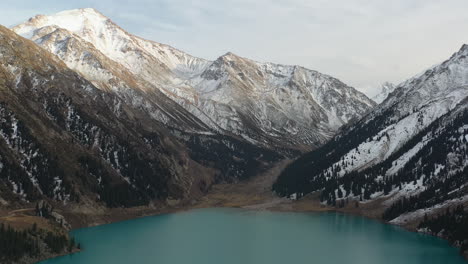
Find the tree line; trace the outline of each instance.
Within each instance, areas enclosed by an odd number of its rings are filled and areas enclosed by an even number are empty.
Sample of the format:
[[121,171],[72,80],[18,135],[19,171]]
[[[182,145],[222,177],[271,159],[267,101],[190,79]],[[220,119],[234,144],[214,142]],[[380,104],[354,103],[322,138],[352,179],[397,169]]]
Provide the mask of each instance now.
[[22,230],[17,230],[8,225],[7,227],[3,222],[0,226],[0,263],[8,263],[15,262],[24,257],[29,257],[34,259],[48,252],[50,253],[57,254],[67,252],[72,252],[75,248],[79,248],[82,246],[75,243],[74,238],[69,238],[63,234],[55,233],[38,228],[35,223],[31,228]]
[[468,251],[468,211],[462,206],[464,205],[460,205],[453,209],[447,208],[446,211],[436,216],[437,217],[429,218],[426,214],[423,221],[419,224],[418,229],[425,229],[430,233],[435,235],[439,234],[450,241],[453,244],[457,244],[460,248],[461,252]]

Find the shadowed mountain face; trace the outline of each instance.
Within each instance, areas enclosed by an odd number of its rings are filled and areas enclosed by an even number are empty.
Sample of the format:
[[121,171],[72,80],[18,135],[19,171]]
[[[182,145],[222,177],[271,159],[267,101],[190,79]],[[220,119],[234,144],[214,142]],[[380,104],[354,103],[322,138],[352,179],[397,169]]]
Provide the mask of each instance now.
[[152,118],[169,126],[185,132],[236,136],[253,144],[275,150],[282,149],[309,149],[319,146],[331,138],[342,125],[362,116],[376,104],[361,93],[332,77],[300,67],[257,62],[228,53],[212,62],[194,57],[169,46],[142,39],[126,32],[94,9],[79,9],[62,12],[49,16],[37,16],[13,28],[15,32],[32,40],[64,61],[71,69],[75,70],[102,90],[110,91],[116,94],[129,104],[145,110]]
[[349,199],[364,200],[372,200],[383,197],[392,197],[385,206],[390,207],[384,217],[397,223],[408,220],[412,217],[423,217],[419,209],[463,202],[468,192],[465,185],[467,181],[468,139],[468,46],[464,46],[448,60],[401,84],[370,114],[356,123],[348,126],[332,140],[322,147],[305,155],[285,169],[273,188],[278,193],[285,196],[294,195],[300,197],[311,192],[320,191],[322,201],[337,205]]

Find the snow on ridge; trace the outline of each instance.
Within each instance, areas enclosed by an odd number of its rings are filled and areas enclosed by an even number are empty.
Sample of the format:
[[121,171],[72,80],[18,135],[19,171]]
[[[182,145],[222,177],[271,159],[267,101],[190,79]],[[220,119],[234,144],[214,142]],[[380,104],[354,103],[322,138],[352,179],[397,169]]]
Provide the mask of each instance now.
[[[354,118],[359,118],[375,105],[363,94],[333,77],[298,66],[292,66],[270,63],[260,63],[228,53],[213,62],[195,57],[169,46],[137,37],[122,29],[100,13],[91,8],[65,11],[49,16],[38,16],[12,29],[20,34],[26,34],[32,39],[45,32],[38,32],[48,27],[62,28],[76,35],[75,40],[87,42],[109,59],[119,64],[137,78],[152,85],[151,89],[157,89],[179,104],[214,131],[229,131],[245,138],[252,138],[263,143],[267,137],[274,141],[280,138],[291,138],[292,144],[315,145],[323,143],[335,133],[340,127]],[[110,83],[113,79],[112,75],[82,58],[78,53],[65,59],[68,66],[77,71],[98,86],[98,81]],[[46,48],[55,54],[60,54],[63,50],[57,42]],[[44,47],[47,43],[37,43]],[[245,116],[252,119],[245,121]]]
[[24,24],[17,25],[13,29],[16,33],[25,37],[28,38],[33,34],[33,31],[39,27],[43,27],[55,25],[57,26],[59,25],[64,28],[73,32],[77,32],[82,30],[86,24],[91,24],[95,26],[101,26],[103,21],[109,20],[105,17],[92,8],[86,8],[84,9],[80,9],[68,10],[57,13],[56,14],[47,16],[43,15],[39,15],[30,19],[29,21]]
[[[406,142],[439,118],[455,108],[468,97],[468,46],[464,46],[461,50],[456,53],[448,60],[439,65],[433,67],[423,73],[408,80],[399,85],[387,100],[382,103],[375,111],[366,118],[365,122],[368,122],[389,110],[392,115],[385,120],[392,120],[389,125],[377,133],[367,142],[363,142],[356,148],[351,150],[343,156],[341,160],[329,167],[325,172],[345,162],[347,166],[340,171],[341,176],[349,172],[363,169],[383,161],[402,147]],[[387,171],[386,175],[393,175],[414,155],[425,145],[424,141],[416,145],[410,150],[398,158],[394,166]]]
[[375,101],[375,102],[379,104],[385,100],[389,95],[391,93],[395,90],[396,86],[393,84],[388,82],[384,82],[386,83],[382,84],[381,90],[379,94],[378,94],[371,98]]

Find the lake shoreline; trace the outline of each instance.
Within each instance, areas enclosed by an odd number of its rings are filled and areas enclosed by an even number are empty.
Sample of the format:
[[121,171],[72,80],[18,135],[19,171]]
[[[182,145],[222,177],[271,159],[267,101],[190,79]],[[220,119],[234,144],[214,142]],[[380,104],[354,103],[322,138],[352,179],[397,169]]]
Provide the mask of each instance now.
[[[337,212],[364,217],[375,220],[381,223],[398,226],[410,232],[418,232],[417,227],[419,223],[420,219],[414,219],[404,224],[396,225],[382,219],[382,214],[386,207],[383,203],[392,197],[381,198],[370,202],[359,203],[351,202],[342,208],[338,208],[326,206],[320,203],[319,197],[319,193],[313,193],[294,201],[290,199],[275,196],[271,191],[271,187],[281,171],[290,163],[290,160],[286,160],[277,164],[268,170],[263,172],[257,176],[242,182],[227,184],[216,184],[211,187],[206,194],[196,199],[181,201],[172,201],[169,203],[131,208],[125,208],[105,209],[96,215],[87,216],[82,218],[76,216],[76,211],[69,215],[65,215],[67,219],[71,219],[72,229],[82,228],[124,221],[139,218],[187,211],[189,210],[207,208],[237,208],[260,211],[285,212]],[[464,257],[468,261],[468,252],[465,252]],[[438,236],[437,237],[447,240],[447,238]]]
[[[108,218],[104,221],[100,223],[95,222],[88,225],[73,226],[72,230],[120,222],[139,218],[184,212],[196,209],[223,208],[232,208],[256,211],[260,211],[300,213],[313,213],[334,212],[363,217],[377,221],[383,224],[391,225],[400,227],[410,232],[419,233],[414,223],[408,223],[405,225],[397,225],[384,220],[380,217],[382,209],[379,205],[387,199],[379,200],[372,202],[362,204],[357,208],[348,207],[340,208],[336,208],[322,205],[319,200],[314,194],[307,196],[300,200],[294,201],[289,199],[270,196],[261,198],[257,195],[246,197],[239,194],[236,200],[230,195],[225,196],[230,201],[222,202],[219,201],[220,188],[214,191],[207,194],[195,203],[191,202],[181,203],[175,206],[169,206],[162,208],[141,207],[137,210],[134,208],[130,208],[130,214],[125,214],[123,218],[120,210],[114,211],[115,215],[111,212],[107,213]],[[431,234],[427,235],[438,237],[447,240],[447,238]],[[463,256],[468,262],[468,255],[466,251]],[[258,204],[259,199],[264,201]],[[213,195],[218,198],[213,200]],[[222,189],[227,186],[222,186]],[[451,246],[457,247],[451,244]]]
[[[267,170],[248,180],[236,183],[212,185],[206,194],[196,199],[177,201],[169,201],[162,203],[130,208],[108,208],[102,207],[97,209],[92,206],[75,206],[67,208],[58,208],[70,224],[73,230],[130,220],[145,217],[182,212],[195,209],[210,208],[237,208],[260,211],[285,212],[338,212],[372,219],[384,224],[396,225],[385,221],[381,217],[385,207],[383,203],[391,197],[378,199],[370,202],[358,203],[358,207],[353,201],[341,208],[337,208],[326,206],[320,203],[319,193],[313,193],[294,201],[290,199],[275,196],[271,191],[271,186],[281,172],[291,161],[285,160]],[[420,221],[415,220],[398,226],[410,232],[417,232],[417,225]],[[468,251],[463,255],[468,261]]]
[[[336,210],[336,208],[332,208],[328,207],[317,210],[310,209],[305,211],[302,211],[295,208],[292,210],[279,210],[278,208],[272,209],[254,208],[250,208],[247,206],[239,207],[227,206],[205,207],[200,205],[202,204],[198,204],[193,206],[183,206],[170,208],[166,208],[169,210],[157,211],[150,215],[144,215],[135,218],[139,218],[149,216],[154,216],[168,214],[185,212],[196,209],[212,209],[210,208],[221,209],[225,208],[228,209],[230,208],[235,209],[242,209],[250,211],[264,211],[271,212],[300,213],[306,213],[308,212],[313,213],[336,212],[342,214],[359,216],[378,221],[379,223],[383,223],[391,225],[390,223],[373,218],[363,215],[343,212],[342,210]],[[111,223],[121,222],[119,221],[113,221]],[[406,228],[403,228],[408,231],[413,231]]]

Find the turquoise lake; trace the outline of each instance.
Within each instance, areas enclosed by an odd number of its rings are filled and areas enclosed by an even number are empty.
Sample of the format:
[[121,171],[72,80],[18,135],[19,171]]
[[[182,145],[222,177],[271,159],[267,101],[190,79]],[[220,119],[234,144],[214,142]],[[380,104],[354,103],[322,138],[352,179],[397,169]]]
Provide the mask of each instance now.
[[199,209],[185,212],[149,217],[117,223],[76,230],[71,233],[82,244],[83,252],[42,262],[40,264],[128,264],[254,264],[325,263],[342,264],[403,264],[407,263],[418,264],[441,263],[445,264],[466,263],[456,248],[450,247],[446,241],[430,236],[408,232],[400,228],[364,218],[336,213],[292,213],[252,211],[237,209]]

